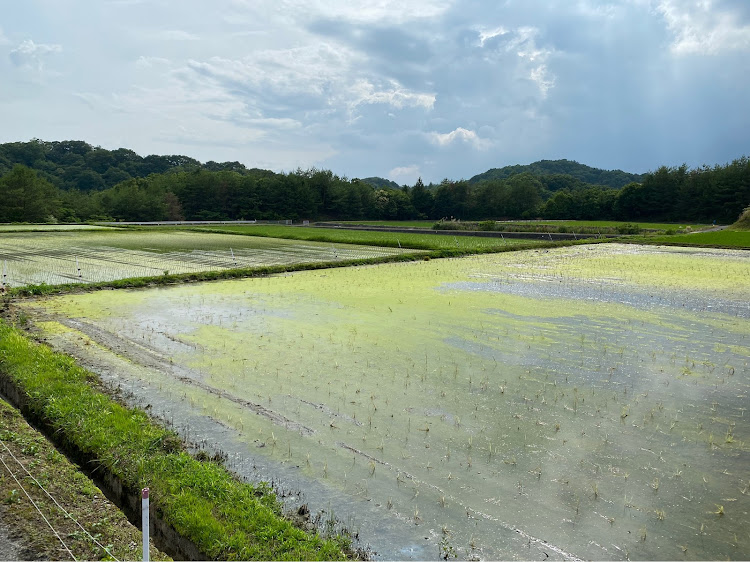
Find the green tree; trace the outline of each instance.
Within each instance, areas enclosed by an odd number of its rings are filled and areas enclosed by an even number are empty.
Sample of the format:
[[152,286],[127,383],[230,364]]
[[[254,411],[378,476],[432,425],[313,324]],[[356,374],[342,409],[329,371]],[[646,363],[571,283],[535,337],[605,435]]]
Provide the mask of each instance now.
[[417,215],[417,218],[424,219],[432,217],[434,202],[434,197],[425,187],[420,176],[410,192],[411,201]]
[[59,209],[60,204],[58,191],[50,182],[38,177],[36,172],[22,165],[15,165],[11,172],[0,178],[0,222],[46,222],[52,219]]

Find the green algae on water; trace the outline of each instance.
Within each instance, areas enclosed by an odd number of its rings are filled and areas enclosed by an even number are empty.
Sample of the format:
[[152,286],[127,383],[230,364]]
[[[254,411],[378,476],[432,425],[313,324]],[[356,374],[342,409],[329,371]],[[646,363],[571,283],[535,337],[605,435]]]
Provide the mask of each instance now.
[[[102,292],[49,299],[32,305],[101,343],[129,347],[123,376],[154,389],[197,414],[220,421],[249,451],[376,510],[351,514],[366,541],[384,521],[413,530],[438,551],[444,529],[459,556],[586,558],[682,558],[685,548],[695,558],[741,558],[750,548],[747,462],[750,448],[747,402],[750,380],[746,350],[750,345],[750,260],[741,252],[599,245],[454,259],[304,272],[274,277],[125,292]],[[407,545],[387,545],[384,557],[407,557]],[[73,332],[49,337],[73,349]],[[80,346],[75,352],[84,357],[92,346]],[[97,349],[97,364],[107,360]]]

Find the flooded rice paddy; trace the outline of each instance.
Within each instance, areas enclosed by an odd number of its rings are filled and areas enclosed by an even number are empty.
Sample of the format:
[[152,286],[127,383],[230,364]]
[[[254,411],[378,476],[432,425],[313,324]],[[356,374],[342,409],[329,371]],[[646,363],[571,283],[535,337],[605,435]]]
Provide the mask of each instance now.
[[250,478],[271,478],[285,489],[301,491],[299,501],[340,520],[384,558],[535,559],[747,559],[750,553],[750,255],[742,252],[610,245],[595,245],[444,260],[295,273],[283,276],[134,291],[109,291],[53,298],[26,305],[53,344],[80,357],[83,362],[165,418],[190,439],[222,449],[229,467]]
[[414,250],[316,242],[298,242],[280,239],[239,236],[201,232],[171,231],[138,231],[101,228],[93,232],[69,229],[58,232],[0,232],[0,264],[3,286],[14,287],[35,284],[93,283],[111,281],[133,277],[143,277],[273,265],[325,262],[386,256]]

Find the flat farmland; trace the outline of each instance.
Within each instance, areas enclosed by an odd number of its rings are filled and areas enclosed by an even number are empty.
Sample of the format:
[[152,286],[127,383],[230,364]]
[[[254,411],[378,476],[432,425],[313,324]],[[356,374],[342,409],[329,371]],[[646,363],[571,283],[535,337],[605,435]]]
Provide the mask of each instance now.
[[439,251],[445,250],[472,253],[483,252],[497,252],[539,246],[541,242],[533,240],[518,240],[498,238],[487,238],[476,236],[456,236],[414,232],[407,233],[399,232],[351,230],[346,229],[315,227],[298,227],[267,225],[244,225],[240,226],[223,225],[219,226],[193,227],[199,231],[211,231],[261,237],[272,237],[310,241],[318,241],[361,244],[388,247],[408,248]]
[[171,230],[66,230],[56,232],[26,232],[0,233],[0,262],[4,286],[13,288],[27,285],[106,282],[127,278],[212,271],[273,265],[331,262],[387,256],[407,252],[398,248],[385,248],[360,245],[313,242],[300,242],[268,238],[236,236],[206,232],[190,232]]
[[460,559],[744,559],[750,550],[750,418],[747,413],[750,388],[750,261],[746,252],[602,244],[469,257],[294,273],[279,276],[135,290],[67,295],[19,303],[52,345],[71,354],[137,403],[167,420],[190,441],[224,452],[229,467],[248,478],[273,480],[286,490],[297,490],[313,512],[336,517],[386,559],[428,559],[456,554]]

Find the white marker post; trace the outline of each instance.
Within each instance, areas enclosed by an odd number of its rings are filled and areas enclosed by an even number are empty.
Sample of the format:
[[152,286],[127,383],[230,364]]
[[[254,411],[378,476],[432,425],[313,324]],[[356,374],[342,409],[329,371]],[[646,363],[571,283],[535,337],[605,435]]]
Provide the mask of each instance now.
[[2,281],[2,289],[5,289],[6,280],[7,276],[7,260],[4,260],[3,264]]
[[232,249],[230,246],[230,250],[233,262],[234,262],[235,267],[237,266],[237,262]]
[[81,279],[82,277],[81,269],[79,266],[79,264],[77,256],[76,257],[76,267],[78,275],[78,278]]
[[149,488],[142,488],[142,529],[143,551],[143,562],[149,562]]

